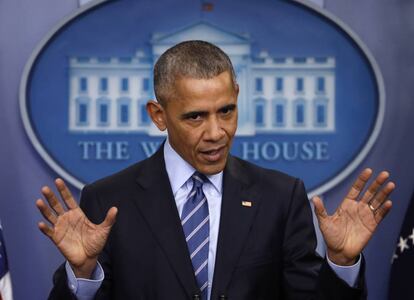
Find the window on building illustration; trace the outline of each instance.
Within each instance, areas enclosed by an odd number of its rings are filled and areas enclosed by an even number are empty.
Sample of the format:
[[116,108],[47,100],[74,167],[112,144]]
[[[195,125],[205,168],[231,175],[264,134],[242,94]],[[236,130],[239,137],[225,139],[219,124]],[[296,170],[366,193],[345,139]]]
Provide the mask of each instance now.
[[302,78],[297,78],[296,81],[296,91],[299,92],[303,92],[304,90],[304,79]]
[[126,92],[128,92],[129,88],[129,82],[128,78],[122,78],[121,81],[121,91]]
[[316,99],[314,102],[314,122],[316,127],[326,127],[327,125],[327,106],[328,102],[327,99],[321,98],[323,99]]
[[276,77],[275,85],[275,89],[277,92],[281,92],[283,91],[283,87],[284,81],[283,83],[283,78],[279,77],[277,79]]
[[123,124],[128,124],[129,122],[129,105],[127,104],[121,104],[120,107],[120,123]]
[[323,77],[318,77],[317,80],[317,92],[320,93],[324,93],[325,91],[325,78]]
[[104,97],[97,99],[97,117],[98,125],[101,126],[105,126],[109,125],[110,111],[110,100],[107,98]]
[[101,92],[107,92],[108,90],[108,78],[100,78],[100,82],[99,87]]
[[86,124],[88,120],[87,116],[88,114],[88,105],[85,103],[80,103],[79,106],[79,118],[78,122],[81,126],[81,124]]
[[255,91],[258,92],[263,92],[263,78],[255,78]]
[[315,62],[318,63],[326,63],[328,60],[328,58],[326,57],[315,57]]
[[138,113],[139,114],[138,119],[140,120],[140,124],[142,125],[146,125],[150,123],[150,119],[147,112],[146,107],[146,102],[144,98],[143,100],[139,100],[138,103],[139,110]]
[[125,63],[123,64],[130,63],[131,63],[132,59],[131,57],[120,57],[119,60],[120,63]]
[[100,112],[99,114],[100,118],[100,123],[103,124],[107,124],[108,122],[108,115],[109,109],[108,104],[101,104],[99,108]]
[[306,63],[307,59],[306,57],[294,57],[294,62],[297,63]]
[[256,126],[261,127],[265,126],[265,104],[266,104],[264,99],[256,99],[255,102],[255,122]]
[[299,126],[300,125],[304,124],[304,105],[300,104],[298,106],[297,104],[296,111],[296,122]]
[[286,114],[285,110],[286,104],[286,100],[284,99],[277,99],[272,102],[274,103],[273,106],[274,110],[273,111],[273,125],[279,127],[284,126],[285,124],[285,114]]
[[150,88],[150,82],[149,78],[143,78],[142,83],[142,90],[145,92],[149,92]]
[[90,58],[88,57],[81,56],[83,57],[77,57],[76,60],[80,63],[88,63],[90,60]]
[[276,124],[278,125],[282,125],[284,122],[284,105],[280,104],[276,105]]
[[88,82],[86,77],[81,77],[79,80],[80,93],[81,92],[87,92],[88,88]]
[[316,108],[316,116],[317,124],[319,125],[323,125],[325,124],[326,116],[326,107],[323,105],[318,105]]
[[121,98],[119,99],[118,100],[118,125],[123,126],[129,125],[130,121],[130,106],[131,102],[130,98]]
[[111,59],[110,57],[99,57],[98,60],[98,62],[103,63],[110,63]]
[[78,126],[85,126],[89,125],[89,111],[90,99],[87,97],[81,97],[76,100],[76,122]]
[[294,124],[297,126],[301,126],[305,125],[306,117],[306,110],[305,112],[306,105],[305,101],[303,99],[299,99],[295,101],[294,110]]

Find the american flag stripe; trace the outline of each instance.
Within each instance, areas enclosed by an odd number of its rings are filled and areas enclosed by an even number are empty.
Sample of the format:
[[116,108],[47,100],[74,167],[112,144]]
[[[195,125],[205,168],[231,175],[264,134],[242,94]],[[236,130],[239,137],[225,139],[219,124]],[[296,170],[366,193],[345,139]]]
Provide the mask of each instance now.
[[11,282],[9,271],[9,268],[6,251],[3,235],[3,229],[0,222],[0,300],[13,300]]

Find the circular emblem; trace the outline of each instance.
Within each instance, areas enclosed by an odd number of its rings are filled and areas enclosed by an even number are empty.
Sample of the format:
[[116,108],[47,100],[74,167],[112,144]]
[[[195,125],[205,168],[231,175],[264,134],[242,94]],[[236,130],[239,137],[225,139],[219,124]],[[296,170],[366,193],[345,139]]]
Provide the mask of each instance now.
[[166,49],[184,40],[201,39],[214,43],[225,51],[232,60],[240,88],[238,102],[239,124],[232,150],[233,154],[261,166],[282,171],[303,178],[311,194],[323,193],[341,181],[361,163],[373,145],[380,131],[384,113],[385,99],[382,78],[376,63],[360,39],[342,22],[322,9],[301,1],[221,1],[217,3],[161,0],[156,2],[125,1],[99,1],[81,9],[66,19],[46,36],[31,56],[22,78],[20,94],[21,115],[29,138],[43,159],[61,176],[78,188],[89,182],[117,171],[154,153],[165,138],[150,121],[145,109],[146,102],[154,97],[152,83],[152,71],[155,61]]

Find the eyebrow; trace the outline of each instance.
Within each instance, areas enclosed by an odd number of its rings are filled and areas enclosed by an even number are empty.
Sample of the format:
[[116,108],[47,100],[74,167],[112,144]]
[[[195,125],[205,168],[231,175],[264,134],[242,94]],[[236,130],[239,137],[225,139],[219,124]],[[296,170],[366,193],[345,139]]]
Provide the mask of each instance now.
[[[181,115],[181,119],[185,119],[192,118],[190,117],[201,115],[199,116],[204,116],[208,115],[208,112],[206,111],[191,111],[186,113],[185,113]],[[226,105],[218,109],[218,111],[222,111],[227,109],[228,110],[233,110],[237,107],[236,106],[235,104],[228,104],[230,105]]]
[[194,116],[198,116],[199,115],[204,116],[208,115],[208,112],[204,111],[190,111],[192,112],[188,112],[181,115],[181,119],[186,119],[190,118]]
[[236,104],[228,104],[230,105],[226,105],[220,108],[219,111],[226,110],[224,109],[230,110],[234,110],[236,108]]

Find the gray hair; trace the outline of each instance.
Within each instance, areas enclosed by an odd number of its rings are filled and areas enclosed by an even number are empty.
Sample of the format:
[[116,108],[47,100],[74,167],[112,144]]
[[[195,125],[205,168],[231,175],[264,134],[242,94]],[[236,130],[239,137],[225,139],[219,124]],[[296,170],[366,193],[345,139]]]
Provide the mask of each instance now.
[[170,48],[159,57],[154,67],[154,89],[156,98],[161,105],[166,105],[168,99],[174,97],[175,91],[174,83],[178,79],[185,78],[206,79],[210,79],[226,71],[231,75],[234,89],[237,85],[235,73],[231,62],[228,56],[218,47],[210,43],[199,40],[188,41],[182,42]]

